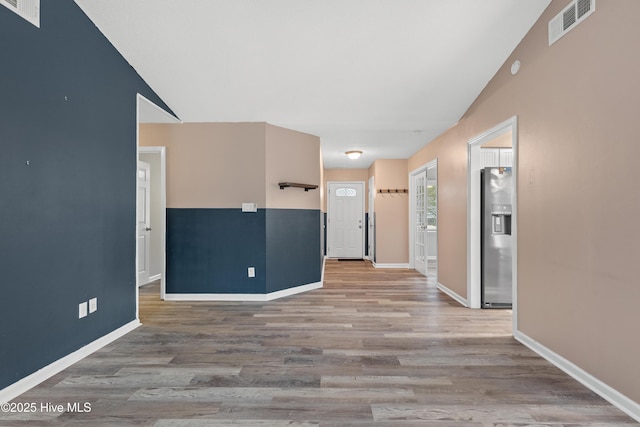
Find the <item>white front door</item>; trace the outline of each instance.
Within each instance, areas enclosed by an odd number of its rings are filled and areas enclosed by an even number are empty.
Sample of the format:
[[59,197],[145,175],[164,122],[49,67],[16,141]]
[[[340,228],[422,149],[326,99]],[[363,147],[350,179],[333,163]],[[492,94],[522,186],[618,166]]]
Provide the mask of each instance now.
[[364,182],[333,182],[328,184],[329,195],[328,200],[328,225],[329,229],[328,238],[328,256],[338,258],[363,258],[364,252]]
[[426,241],[427,219],[427,196],[426,187],[427,173],[426,170],[414,176],[414,186],[415,190],[414,194],[415,218],[414,243],[414,266],[417,271],[426,276],[427,272],[427,254]]
[[150,164],[142,161],[138,161],[137,178],[137,219],[138,251],[137,255],[138,263],[138,287],[149,282],[149,278],[150,230],[151,230],[150,217]]

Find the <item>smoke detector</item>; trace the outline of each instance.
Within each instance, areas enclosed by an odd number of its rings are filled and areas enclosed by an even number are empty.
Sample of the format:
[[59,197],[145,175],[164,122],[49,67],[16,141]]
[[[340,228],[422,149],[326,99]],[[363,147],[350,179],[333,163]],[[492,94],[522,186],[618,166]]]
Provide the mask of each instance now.
[[516,75],[518,72],[520,68],[521,64],[519,60],[517,60],[513,62],[511,66],[511,73],[512,75]]

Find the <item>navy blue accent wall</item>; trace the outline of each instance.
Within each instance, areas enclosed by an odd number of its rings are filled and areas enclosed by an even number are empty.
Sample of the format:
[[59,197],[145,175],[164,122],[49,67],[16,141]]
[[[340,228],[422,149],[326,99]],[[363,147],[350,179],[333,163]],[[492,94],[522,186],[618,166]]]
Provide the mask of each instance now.
[[[174,293],[265,293],[265,211],[261,209],[254,213],[244,213],[239,209],[173,209],[167,209],[167,266],[166,292]],[[257,277],[249,278],[246,269],[251,266],[255,267]]]
[[323,253],[325,257],[327,254],[327,213],[323,211]]
[[[41,5],[41,25],[39,29],[5,8],[0,6],[0,57],[3,65],[0,83],[0,281],[0,389],[7,386],[135,319],[136,290],[135,253],[136,93],[140,93],[162,107],[166,107],[72,0],[42,0]],[[78,304],[97,296],[99,311],[78,320]]]
[[320,236],[321,212],[317,210],[291,209],[267,209],[266,216],[266,246],[267,276],[266,287],[267,293],[273,292],[293,287],[321,281],[321,247]]
[[374,225],[373,232],[373,238],[374,242],[373,249],[374,247],[373,253],[371,257],[374,263],[377,262],[376,253],[377,249],[376,236],[376,226],[377,222],[376,219],[376,215],[374,211],[373,216],[373,221]]
[[321,236],[320,240],[321,244],[320,253],[321,261],[321,265],[322,263],[326,254],[326,213],[322,212],[320,212],[321,221],[320,228],[321,226],[320,232],[320,236]]
[[364,240],[364,252],[365,256],[368,256],[369,242],[368,223],[369,225],[368,217],[368,213],[365,213],[365,218],[364,223],[365,227]]
[[[256,213],[244,213],[239,209],[172,209],[167,209],[167,279],[166,284],[168,293],[218,293],[263,294],[321,281],[322,256],[321,239],[321,212],[317,210],[277,209],[261,209]],[[251,279],[246,275],[249,266],[255,267],[256,277]]]

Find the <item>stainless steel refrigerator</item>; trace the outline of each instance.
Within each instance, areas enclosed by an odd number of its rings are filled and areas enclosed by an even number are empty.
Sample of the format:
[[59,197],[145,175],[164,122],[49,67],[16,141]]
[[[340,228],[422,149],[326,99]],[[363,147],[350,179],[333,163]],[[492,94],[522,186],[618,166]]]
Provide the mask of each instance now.
[[481,248],[481,303],[483,308],[512,308],[512,259],[513,245],[511,231],[512,205],[512,171],[510,167],[486,167],[481,172]]

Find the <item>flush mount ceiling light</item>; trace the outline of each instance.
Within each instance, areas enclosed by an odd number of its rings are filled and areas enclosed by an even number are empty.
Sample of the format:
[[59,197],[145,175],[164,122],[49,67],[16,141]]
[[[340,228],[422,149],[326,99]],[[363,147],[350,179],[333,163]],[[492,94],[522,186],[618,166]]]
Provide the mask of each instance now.
[[353,151],[348,151],[344,153],[350,158],[348,159],[350,159],[354,160],[359,158],[361,156],[362,152],[363,151],[355,150],[351,150]]

